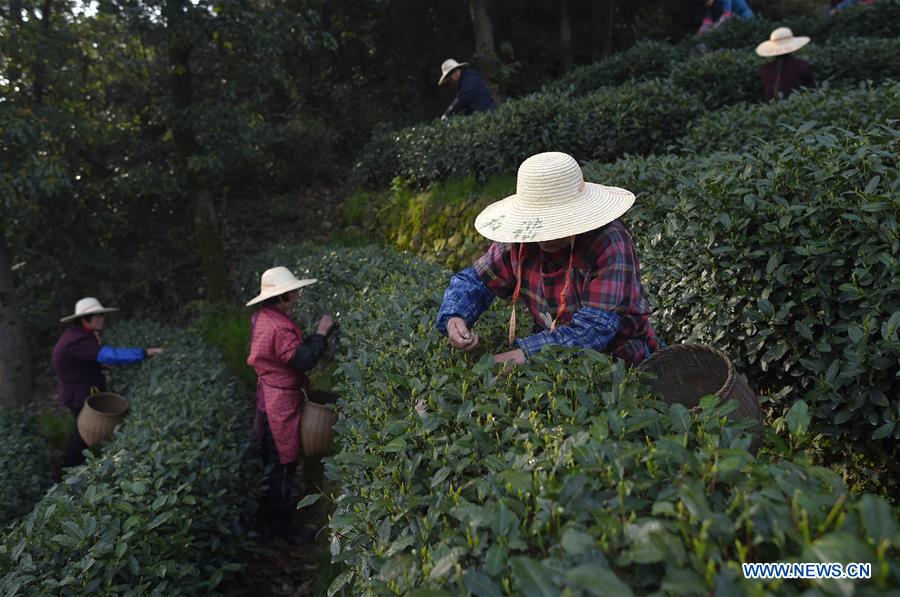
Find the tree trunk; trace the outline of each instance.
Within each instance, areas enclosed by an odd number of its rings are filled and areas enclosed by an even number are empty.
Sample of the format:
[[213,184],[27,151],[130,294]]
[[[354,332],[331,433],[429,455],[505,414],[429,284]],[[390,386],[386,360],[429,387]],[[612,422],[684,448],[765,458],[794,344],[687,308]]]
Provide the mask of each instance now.
[[490,0],[470,0],[470,12],[475,38],[476,51],[478,58],[478,65],[485,80],[490,85],[496,74],[498,60],[495,48],[492,25],[488,9]]
[[560,66],[562,73],[571,69],[573,64],[572,45],[571,11],[570,0],[560,0]]
[[592,37],[592,57],[594,61],[599,61],[608,56],[612,53],[613,31],[615,4],[615,0],[598,0],[594,5],[592,16],[592,29],[594,33]]
[[21,55],[19,38],[22,21],[23,0],[9,0],[9,16],[10,24],[9,29],[10,43],[8,48],[10,59],[7,77],[12,87],[19,79],[21,75]]
[[27,335],[23,318],[19,312],[13,280],[11,265],[5,241],[0,231],[0,405],[7,406],[23,405],[29,400],[31,391],[31,366]]
[[174,109],[171,121],[177,166],[189,198],[193,201],[195,237],[205,279],[207,296],[210,301],[216,302],[225,300],[227,285],[227,273],[223,249],[219,234],[214,203],[208,192],[188,165],[190,157],[199,154],[199,147],[187,113],[192,104],[193,93],[190,63],[193,46],[189,33],[183,30],[183,18],[187,5],[186,0],[169,0],[167,7],[168,52],[172,72],[170,83]]
[[[46,79],[47,65],[43,55],[40,54],[35,65],[33,89],[33,94],[34,102],[38,105],[42,104],[43,99],[46,88]],[[41,29],[44,40],[45,48],[50,46],[51,23],[53,4],[54,0],[43,0],[41,12]]]

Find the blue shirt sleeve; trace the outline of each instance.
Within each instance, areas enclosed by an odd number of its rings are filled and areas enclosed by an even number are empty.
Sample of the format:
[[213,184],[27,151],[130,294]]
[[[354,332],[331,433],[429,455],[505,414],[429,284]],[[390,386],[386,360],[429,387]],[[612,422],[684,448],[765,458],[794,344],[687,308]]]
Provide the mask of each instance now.
[[570,324],[565,326],[558,326],[552,333],[548,330],[533,335],[526,338],[517,338],[516,343],[523,351],[527,357],[540,351],[544,346],[551,345],[585,348],[602,351],[615,336],[618,331],[621,320],[620,316],[613,312],[587,307],[581,307],[576,311]]
[[445,292],[441,306],[436,319],[436,327],[441,334],[447,335],[447,322],[453,317],[462,317],[466,322],[467,326],[471,327],[482,313],[487,310],[494,296],[490,289],[484,284],[472,267],[463,270],[452,277],[449,285]]
[[106,346],[102,346],[97,356],[97,361],[102,364],[113,365],[129,364],[143,361],[146,355],[145,350],[141,348],[117,348]]

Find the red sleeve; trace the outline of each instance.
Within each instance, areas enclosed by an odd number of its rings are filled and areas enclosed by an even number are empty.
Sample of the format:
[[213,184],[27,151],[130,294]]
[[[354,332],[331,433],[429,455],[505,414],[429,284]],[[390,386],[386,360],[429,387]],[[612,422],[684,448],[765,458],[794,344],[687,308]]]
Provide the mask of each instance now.
[[516,281],[511,252],[514,245],[494,242],[485,254],[474,263],[474,268],[479,277],[495,296],[503,298],[509,298],[515,289]]
[[295,330],[287,326],[280,326],[274,330],[273,342],[274,358],[280,362],[286,364],[293,358],[298,346],[302,343],[300,337]]

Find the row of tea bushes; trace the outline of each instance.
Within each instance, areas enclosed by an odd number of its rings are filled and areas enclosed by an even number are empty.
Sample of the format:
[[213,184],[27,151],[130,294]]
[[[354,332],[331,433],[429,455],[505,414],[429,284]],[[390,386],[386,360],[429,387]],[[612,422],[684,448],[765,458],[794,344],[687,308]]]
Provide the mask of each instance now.
[[[754,102],[764,99],[759,71],[765,60],[757,56],[751,51],[740,49],[726,49],[697,55],[675,65],[671,73],[672,83],[682,89],[691,91],[699,96],[707,109],[712,110],[742,101]],[[866,81],[900,80],[900,39],[883,39],[850,38],[823,45],[811,44],[798,52],[798,56],[811,62],[818,83],[828,81],[836,85],[853,85]]]
[[865,451],[880,448],[886,461],[900,436],[900,381],[896,375],[900,346],[900,245],[898,241],[900,130],[881,125],[860,135],[835,128],[799,133],[779,144],[757,143],[743,151],[699,156],[636,158],[586,168],[588,179],[614,182],[638,192],[637,206],[625,217],[636,233],[646,285],[658,304],[657,320],[671,341],[691,339],[719,346],[763,389],[783,396],[792,389],[799,391],[814,409],[817,429]]
[[632,83],[574,98],[556,92],[535,94],[502,104],[496,111],[411,127],[377,136],[363,148],[356,169],[357,176],[368,186],[384,189],[396,175],[418,185],[471,175],[481,179],[493,174],[506,174],[516,170],[520,162],[532,154],[562,148],[582,160],[611,161],[626,153],[645,154],[662,148],[684,134],[689,122],[701,113],[702,107],[695,96],[680,90],[663,80]]
[[825,126],[836,126],[850,130],[862,130],[900,116],[900,83],[889,83],[878,86],[863,84],[855,89],[836,90],[829,87],[800,91],[781,101],[764,104],[739,104],[705,114],[691,123],[688,133],[680,142],[684,149],[698,153],[707,153],[715,151],[740,151],[752,143],[780,141],[790,138],[800,142],[803,134],[814,134],[816,129]]
[[[415,258],[376,248],[319,250],[309,247],[274,247],[244,266],[247,293],[260,270],[278,263],[323,281],[303,291],[300,307],[309,314],[339,310],[344,340],[338,454],[327,463],[329,475],[342,481],[331,523],[331,555],[347,569],[332,582],[329,595],[346,588],[354,595],[411,594],[415,589],[474,595],[646,594],[658,591],[675,594],[799,594],[808,588],[863,594],[899,587],[897,518],[881,497],[852,495],[835,472],[809,465],[800,451],[788,459],[750,455],[743,425],[725,423],[725,408],[706,401],[696,412],[665,405],[647,395],[622,365],[594,352],[550,351],[503,375],[486,355],[504,349],[506,307],[487,312],[477,327],[484,344],[475,355],[452,351],[434,329],[434,319],[448,274]],[[740,562],[798,560],[873,563],[872,581],[746,581],[740,572]],[[799,408],[786,419],[790,442],[799,446],[809,437],[809,415]],[[423,416],[412,409],[419,399],[426,403]]]
[[[687,124],[703,113],[743,101],[752,102],[763,99],[759,70],[764,61],[748,50],[724,49],[674,61],[669,78],[611,86],[579,96],[558,89],[591,88],[586,78],[576,79],[555,89],[506,102],[493,112],[426,124],[378,134],[362,148],[354,173],[364,186],[384,189],[397,176],[418,186],[444,180],[474,175],[481,180],[491,175],[513,173],[521,161],[532,154],[549,150],[564,150],[581,160],[613,161],[626,154],[661,153],[686,130]],[[900,79],[900,39],[849,38],[826,45],[810,46],[801,53],[813,62],[817,79],[836,85],[855,85],[861,82]],[[597,87],[604,87],[612,76],[599,67]],[[635,49],[635,53],[654,55],[652,43]],[[662,52],[656,70],[676,55]]]
[[775,21],[760,17],[749,19],[732,19],[709,33],[693,37],[685,42],[684,46],[696,48],[700,46],[707,50],[730,49],[752,49],[767,38],[776,27],[789,27],[795,35],[809,36],[817,43],[838,41],[849,37],[896,38],[900,35],[900,0],[879,0],[874,6],[860,5],[843,10],[827,18],[819,19],[804,17],[796,17]]
[[0,530],[12,520],[30,511],[52,483],[52,462],[46,442],[39,434],[25,412],[12,409],[0,408],[0,436],[3,440],[3,444],[0,448]]
[[583,95],[605,87],[620,85],[626,83],[658,78],[666,78],[677,61],[685,59],[688,53],[684,47],[676,46],[663,42],[649,40],[639,42],[628,49],[613,55],[599,62],[574,69],[561,78],[545,87],[545,91],[560,91],[575,96]]
[[115,370],[115,388],[127,387],[131,410],[125,423],[98,455],[91,455],[84,466],[69,470],[62,482],[54,487],[32,511],[5,534],[0,545],[0,593],[7,595],[59,594],[192,595],[211,592],[228,572],[236,569],[247,538],[246,516],[252,516],[262,478],[258,459],[251,453],[250,404],[238,395],[219,354],[188,333],[144,323],[122,323],[111,331],[110,340],[146,346],[163,345],[166,353],[133,369]]

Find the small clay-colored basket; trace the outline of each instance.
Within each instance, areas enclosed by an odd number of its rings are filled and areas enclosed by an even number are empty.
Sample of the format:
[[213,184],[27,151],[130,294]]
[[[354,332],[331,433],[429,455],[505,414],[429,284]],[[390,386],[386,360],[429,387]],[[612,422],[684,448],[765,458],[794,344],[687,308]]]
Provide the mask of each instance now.
[[690,409],[697,407],[702,396],[715,395],[723,402],[735,400],[739,407],[728,415],[729,419],[736,420],[748,418],[756,420],[759,424],[753,431],[754,435],[750,450],[755,454],[761,442],[762,414],[757,396],[749,386],[745,377],[739,374],[728,357],[722,352],[712,347],[698,344],[682,344],[658,351],[638,367],[639,371],[653,373],[644,380],[653,393],[669,404],[679,403]]
[[93,447],[102,443],[110,437],[115,429],[124,419],[129,407],[128,401],[120,395],[112,392],[98,392],[90,395],[87,399],[77,419],[77,428],[79,433],[87,446]]
[[325,405],[335,404],[340,396],[330,392],[314,391],[308,393],[302,407],[301,421],[299,426],[300,444],[304,455],[309,458],[317,458],[329,453],[333,444],[333,426],[337,420],[337,412]]

